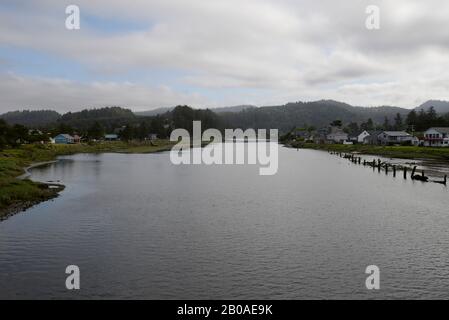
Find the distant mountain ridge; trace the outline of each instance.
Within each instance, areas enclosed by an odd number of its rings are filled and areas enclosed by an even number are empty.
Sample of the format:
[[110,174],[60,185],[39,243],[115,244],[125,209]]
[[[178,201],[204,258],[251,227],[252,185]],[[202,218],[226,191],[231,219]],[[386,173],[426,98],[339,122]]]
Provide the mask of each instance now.
[[[376,123],[382,124],[386,117],[391,121],[399,113],[404,119],[411,110],[392,106],[369,107],[353,106],[342,102],[331,100],[321,100],[310,102],[293,102],[283,105],[258,107],[250,105],[242,105],[230,107],[208,109],[220,117],[223,124],[230,128],[276,128],[283,132],[288,131],[293,127],[305,125],[319,127],[324,126],[335,120],[340,120],[344,123],[356,122],[361,123],[370,118]],[[132,112],[131,110],[119,107],[108,107],[96,109],[88,109],[77,112],[69,112],[63,115],[51,110],[29,111],[29,110],[9,112],[0,116],[4,120],[11,124],[22,124],[29,127],[41,127],[52,124],[65,124],[83,128],[90,125],[94,122],[117,125],[139,122],[141,117],[151,117],[172,112],[175,108],[160,108],[149,111],[139,112]],[[433,106],[438,113],[449,113],[449,101],[428,100],[414,110],[427,109]]]
[[27,110],[10,112],[0,115],[0,119],[4,120],[11,125],[16,124],[20,124],[29,127],[34,127],[38,128],[50,125],[61,124],[67,125],[79,128],[85,128],[96,122],[108,124],[113,123],[125,124],[136,119],[137,118],[131,110],[119,107],[106,107],[102,108],[87,109],[76,112],[69,112],[62,115],[55,111],[49,110],[39,110],[31,111]]
[[369,108],[363,107],[355,107],[348,104],[332,100],[321,100],[312,102],[298,102],[290,103],[280,106],[271,106],[247,109],[237,113],[225,113],[221,114],[226,124],[231,127],[248,128],[277,128],[282,132],[286,132],[297,126],[310,125],[317,127],[325,126],[335,120],[340,120],[344,123],[355,122],[363,122],[370,118],[376,123],[383,123],[386,116],[391,120],[395,117],[397,113],[404,117],[411,111],[404,108],[386,106]]
[[[212,111],[216,113],[231,112],[238,112],[251,108],[257,108],[256,106],[250,105],[240,105],[236,106],[223,107],[213,108],[208,108]],[[152,116],[161,115],[168,112],[172,111],[175,107],[167,107],[163,108],[159,108],[151,110],[134,112],[136,116]]]
[[419,107],[415,108],[415,110],[419,111],[421,110],[428,111],[430,107],[432,107],[433,106],[436,112],[440,114],[449,113],[449,101],[435,100],[430,100],[420,105]]
[[61,118],[61,114],[55,111],[51,110],[24,110],[22,111],[16,111],[8,112],[4,114],[0,115],[0,119],[4,120],[10,124],[19,124],[30,127],[30,126],[34,126],[38,127],[48,125],[46,124],[52,123],[57,121]]

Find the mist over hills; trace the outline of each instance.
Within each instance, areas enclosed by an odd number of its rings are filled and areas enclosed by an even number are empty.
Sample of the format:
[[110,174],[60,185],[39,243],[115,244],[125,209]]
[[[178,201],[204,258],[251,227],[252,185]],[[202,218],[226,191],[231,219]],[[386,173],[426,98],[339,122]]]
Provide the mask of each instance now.
[[0,115],[0,119],[4,120],[10,124],[20,124],[28,127],[32,126],[36,126],[38,127],[48,125],[49,123],[53,123],[57,121],[61,118],[61,114],[55,111],[51,110],[32,110],[34,111],[26,110],[21,111],[14,111],[5,113]]
[[[325,126],[337,119],[346,124],[353,122],[361,123],[370,118],[376,123],[380,124],[384,122],[386,117],[391,120],[399,113],[404,119],[411,110],[392,106],[368,107],[353,106],[345,103],[332,100],[321,100],[310,102],[294,102],[283,105],[258,107],[249,105],[209,109],[212,113],[216,114],[223,126],[230,128],[276,128],[283,132],[289,131],[294,127],[307,125],[318,127]],[[0,115],[2,119],[11,124],[20,124],[30,127],[42,127],[54,124],[64,124],[83,129],[88,127],[97,122],[109,127],[124,125],[130,123],[137,123],[144,118],[150,118],[158,115],[167,117],[173,112],[174,108],[160,108],[143,112],[132,112],[131,110],[119,107],[107,107],[96,109],[90,109],[77,112],[70,112],[63,115],[51,110],[31,111],[27,110],[10,112]],[[415,108],[427,110],[432,106],[441,114],[449,112],[449,102],[434,100],[430,100]]]
[[432,107],[433,106],[435,111],[440,114],[449,113],[449,101],[433,100],[429,100],[418,107],[414,109],[418,111],[421,110],[428,111],[430,107]]
[[398,112],[404,117],[410,110],[402,108],[385,106],[381,107],[368,108],[364,107],[355,107],[345,103],[331,100],[321,100],[313,102],[299,102],[291,103],[281,106],[274,106],[254,108],[249,108],[237,113],[228,112],[221,114],[225,123],[236,127],[245,128],[277,128],[282,132],[288,131],[292,128],[298,126],[311,125],[317,127],[324,126],[337,119],[344,123],[355,122],[362,122],[370,118],[376,123],[383,123],[385,116],[392,119]]

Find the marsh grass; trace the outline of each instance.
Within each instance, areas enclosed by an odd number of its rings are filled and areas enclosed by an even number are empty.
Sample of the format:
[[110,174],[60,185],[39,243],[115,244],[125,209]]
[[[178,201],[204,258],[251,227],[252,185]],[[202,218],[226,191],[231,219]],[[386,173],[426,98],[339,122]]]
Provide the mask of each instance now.
[[44,200],[54,197],[57,190],[48,188],[46,184],[34,182],[27,179],[21,180],[16,177],[24,173],[24,168],[29,166],[34,163],[54,160],[57,156],[74,154],[79,153],[102,153],[106,152],[125,153],[149,153],[170,150],[174,143],[167,140],[157,140],[149,142],[104,142],[68,145],[24,145],[18,148],[0,151],[0,218],[10,214],[13,207],[15,211],[22,203],[24,208]]

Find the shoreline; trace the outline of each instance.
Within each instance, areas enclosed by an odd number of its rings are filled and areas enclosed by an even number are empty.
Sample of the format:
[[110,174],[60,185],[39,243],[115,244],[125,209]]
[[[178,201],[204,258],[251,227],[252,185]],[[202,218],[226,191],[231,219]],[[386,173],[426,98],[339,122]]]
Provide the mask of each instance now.
[[23,201],[19,201],[12,204],[7,207],[0,209],[0,222],[9,218],[19,213],[24,212],[28,209],[34,206],[47,201],[57,198],[60,194],[65,188],[65,186],[61,184],[56,184],[38,183],[39,187],[46,190],[47,194],[40,198],[32,200]]
[[280,143],[288,148],[303,149],[309,149],[327,151],[347,153],[361,154],[400,159],[439,161],[449,163],[449,148],[436,148],[428,147],[406,146],[386,146],[370,145],[356,144],[352,145],[332,144],[323,144],[307,143],[292,141],[285,141]]
[[0,222],[16,214],[24,211],[38,204],[58,197],[65,188],[62,184],[39,182],[28,179],[32,174],[28,171],[34,168],[58,162],[57,156],[79,154],[94,153],[114,153],[129,154],[136,153],[145,154],[169,151],[175,143],[165,140],[159,140],[154,143],[135,143],[113,142],[102,143],[91,145],[87,144],[65,145],[25,145],[18,148],[0,151],[0,160],[4,160],[4,166],[0,166],[0,192],[2,193],[0,199]]
[[46,165],[51,164],[58,162],[58,160],[54,160],[50,161],[38,162],[30,165],[30,166],[23,168],[24,172],[22,175],[15,177],[18,179],[22,180],[26,179],[31,176],[31,172],[28,171],[31,170],[31,169]]

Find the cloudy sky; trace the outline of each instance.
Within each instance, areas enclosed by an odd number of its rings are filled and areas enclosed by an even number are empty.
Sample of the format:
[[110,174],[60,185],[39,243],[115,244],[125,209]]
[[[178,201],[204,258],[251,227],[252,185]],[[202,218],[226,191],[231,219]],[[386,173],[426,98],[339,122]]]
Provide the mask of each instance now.
[[[61,112],[108,105],[122,105],[138,111],[183,104],[202,108],[244,104],[267,105],[283,104],[290,101],[306,101],[322,99],[333,99],[364,106],[393,105],[411,108],[429,99],[449,99],[449,0],[374,0],[368,1],[300,0],[77,0],[1,0],[0,5],[0,111],[51,108]],[[78,4],[81,14],[81,30],[67,30],[65,7],[70,4]],[[380,8],[380,30],[368,30],[364,24],[367,18],[366,7],[374,4]]]

